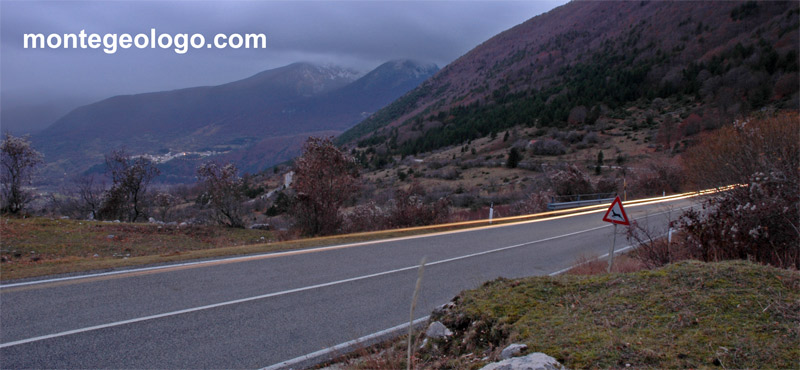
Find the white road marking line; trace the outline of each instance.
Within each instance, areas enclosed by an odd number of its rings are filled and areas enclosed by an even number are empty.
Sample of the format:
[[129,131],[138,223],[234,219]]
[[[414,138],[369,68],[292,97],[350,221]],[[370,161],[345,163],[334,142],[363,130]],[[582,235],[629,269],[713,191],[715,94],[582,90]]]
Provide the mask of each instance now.
[[[346,351],[354,346],[368,344],[370,341],[395,332],[407,329],[410,323],[404,323],[393,327],[386,329],[346,342],[301,356],[262,368],[261,370],[277,370],[291,367],[313,359],[325,356],[335,355],[342,351]],[[549,274],[547,276],[556,276],[564,273],[578,266],[591,262],[592,261],[586,261]],[[413,321],[410,325],[417,325],[430,319],[430,316],[424,316]],[[633,245],[629,245],[616,251],[615,255],[634,247]],[[598,261],[608,256],[608,253],[598,257]]]
[[[579,263],[552,273],[548,274],[548,276],[556,276],[564,273],[574,268],[597,260],[601,260],[609,256],[609,253],[605,253],[595,259]],[[634,245],[629,245],[625,247],[614,251],[615,255],[619,254],[627,250],[634,248]]]
[[[605,212],[601,209],[548,217],[540,219],[522,221],[503,224],[432,233],[402,237],[344,244],[321,247],[251,255],[181,263],[150,267],[129,269],[109,272],[72,276],[0,285],[0,291],[5,288],[9,288],[74,280],[135,273],[191,266],[198,266],[223,262],[229,262],[253,260],[264,258],[271,258],[291,255],[302,254],[341,249],[372,244],[386,243],[412,239],[431,237],[467,232],[471,232],[494,228],[508,227],[572,217],[581,216],[587,214]],[[683,199],[667,199],[628,205],[629,208],[644,205]]]
[[233,257],[235,258],[224,259],[220,259],[212,261],[203,261],[175,264],[161,266],[115,271],[109,272],[65,277],[16,283],[0,285],[0,289],[31,285],[48,283],[65,281],[88,278],[114,275],[138,272],[148,271],[176,267],[196,265],[225,260],[241,258],[243,257]]
[[[72,330],[0,344],[0,348],[4,348],[38,341],[113,327],[150,320],[173,316],[258,300],[273,297],[310,290],[357,281],[391,274],[405,271],[418,269],[418,265],[406,267],[335,281],[256,296],[223,302],[181,310],[126,320]],[[537,240],[494,249],[432,262],[425,264],[429,266],[437,265],[517,248],[584,233],[608,227],[611,225],[604,225],[593,228]]]
[[[379,331],[375,333],[364,336],[351,341],[345,342],[332,347],[327,348],[275,364],[261,369],[262,370],[275,370],[285,368],[290,368],[295,365],[323,356],[336,355],[339,351],[346,350],[354,346],[367,344],[368,342],[404,329],[408,328],[409,323],[404,323],[391,328]],[[414,320],[410,325],[417,325],[428,320],[431,316],[426,316]]]
[[[408,328],[409,324],[405,323],[400,325],[371,334],[346,342],[298,357],[278,363],[263,368],[260,370],[268,370],[291,369],[291,366],[299,364],[319,357],[326,356],[352,347],[366,342],[384,335]],[[564,273],[578,266],[588,263],[593,261],[586,261],[548,274],[548,276],[556,276]],[[636,247],[633,245],[629,245],[614,252],[615,255]],[[413,321],[412,325],[416,325],[429,319],[431,316],[426,316]],[[643,217],[646,218],[672,212],[672,210],[660,212],[653,214],[648,214]],[[606,253],[596,258],[600,260],[607,257],[610,253]],[[682,210],[689,208],[693,208],[695,206],[688,206],[677,209]],[[610,225],[605,225],[591,230],[595,230],[604,227],[610,227]]]
[[[405,323],[391,328],[382,330],[356,339],[301,356],[262,368],[261,370],[277,370],[291,367],[319,357],[328,356],[353,347],[353,346],[365,344],[374,339],[408,328],[409,324]],[[588,261],[548,274],[548,276],[554,276],[559,275],[573,268],[589,262]],[[431,316],[425,316],[413,321],[411,325],[416,325],[428,320]],[[634,247],[630,245],[615,252],[615,254]],[[608,254],[607,252],[605,255],[598,257],[598,259],[605,258]]]
[[[214,264],[221,262],[230,262],[252,260],[263,258],[269,258],[334,250],[366,245],[400,241],[419,238],[432,237],[465,232],[477,231],[489,228],[505,227],[519,225],[531,221],[522,221],[513,223],[441,232],[394,238],[336,245],[304,249],[286,251],[225,258],[149,267],[82,275],[23,282],[10,284],[0,285],[0,289],[67,281],[117,275],[132,274],[142,272],[198,265]],[[548,218],[532,221],[543,221],[550,220],[553,218]],[[579,213],[573,215],[583,215]]]
[[[357,281],[415,269],[419,267],[415,265],[397,269],[319,284],[256,296],[186,309],[104,324],[46,335],[0,344],[0,349],[13,346],[81,333],[162,318],[200,311],[273,297],[310,290]],[[597,227],[523,243],[436,261],[426,264],[430,266],[437,265],[508,250],[561,238],[572,236],[609,227],[609,224]],[[671,210],[647,215],[644,218],[671,212]],[[628,249],[632,246],[628,246],[619,251]]]

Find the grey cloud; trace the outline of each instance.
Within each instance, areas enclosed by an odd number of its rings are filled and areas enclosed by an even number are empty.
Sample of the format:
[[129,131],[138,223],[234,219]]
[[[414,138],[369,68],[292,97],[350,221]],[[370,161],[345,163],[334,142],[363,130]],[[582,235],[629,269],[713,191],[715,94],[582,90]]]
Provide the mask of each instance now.
[[[22,100],[46,96],[84,96],[96,98],[114,95],[223,83],[247,77],[261,71],[299,61],[334,64],[366,71],[385,61],[398,58],[411,58],[443,66],[495,34],[565,2],[455,2],[354,2],[304,2],[143,1],[74,1],[42,2],[2,1],[0,5],[0,90],[3,106]],[[217,33],[266,33],[269,46],[264,50],[191,50],[183,56],[167,50],[121,50],[113,55],[106,55],[100,50],[27,50],[22,48],[22,34],[27,33],[78,33],[81,29],[97,33],[148,33],[150,28],[156,28],[159,33],[203,33],[208,39]]]

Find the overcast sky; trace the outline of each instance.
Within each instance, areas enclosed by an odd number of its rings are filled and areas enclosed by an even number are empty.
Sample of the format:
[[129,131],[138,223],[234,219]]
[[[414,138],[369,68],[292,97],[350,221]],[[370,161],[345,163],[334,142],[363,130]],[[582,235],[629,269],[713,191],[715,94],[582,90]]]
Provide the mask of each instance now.
[[[0,91],[3,109],[30,102],[64,99],[97,99],[119,94],[128,94],[225,83],[250,76],[261,71],[300,61],[339,65],[365,72],[388,60],[406,58],[435,63],[442,67],[494,35],[565,2],[526,1],[522,2],[488,1],[389,2],[383,1],[240,1],[18,1],[0,0]],[[202,33],[208,40],[218,33],[263,33],[267,35],[267,48],[258,50],[209,49],[191,50],[181,56],[172,50],[126,49],[109,56],[100,49],[57,50],[23,49],[24,33],[60,34],[81,32],[102,34],[149,33],[152,27],[159,33]]]

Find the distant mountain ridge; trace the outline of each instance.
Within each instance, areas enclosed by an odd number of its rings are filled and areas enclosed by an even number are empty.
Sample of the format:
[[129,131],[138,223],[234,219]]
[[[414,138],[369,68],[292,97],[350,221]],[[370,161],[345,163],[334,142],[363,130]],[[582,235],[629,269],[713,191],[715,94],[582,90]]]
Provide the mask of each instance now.
[[[293,157],[298,148],[297,142],[312,134],[336,134],[345,130],[414,87],[438,70],[437,66],[408,61],[391,61],[362,76],[351,70],[337,67],[298,63],[262,72],[245,79],[217,86],[207,86],[141,94],[116,96],[75,109],[32,138],[34,143],[43,152],[48,163],[45,175],[53,179],[66,172],[83,171],[102,161],[103,155],[113,149],[124,147],[133,154],[156,154],[170,152],[214,151],[241,160],[240,167],[252,171],[259,170]],[[196,163],[169,167],[180,171],[172,177],[174,181],[188,181]],[[282,148],[278,137],[286,138],[286,146]],[[269,150],[265,150],[263,143],[269,143]],[[249,151],[247,155],[236,155]]]
[[800,2],[707,1],[573,1],[496,35],[445,67],[430,79],[346,132],[337,139],[340,144],[373,148],[381,152],[409,155],[467,142],[518,125],[542,127],[567,127],[638,100],[649,101],[658,98],[690,98],[707,116],[730,122],[735,115],[769,105],[797,110],[799,83],[798,74],[800,36]]

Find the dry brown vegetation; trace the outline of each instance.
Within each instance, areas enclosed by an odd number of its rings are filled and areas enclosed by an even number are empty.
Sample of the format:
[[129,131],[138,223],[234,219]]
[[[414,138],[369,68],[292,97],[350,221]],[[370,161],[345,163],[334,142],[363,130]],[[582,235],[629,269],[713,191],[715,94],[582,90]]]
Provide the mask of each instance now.
[[[0,223],[2,270],[3,279],[31,276],[26,270],[38,275],[48,271],[34,272],[48,265],[60,265],[49,273],[68,272],[70,263],[76,265],[73,269],[81,270],[77,265],[86,262],[111,262],[116,266],[130,264],[138,257],[156,257],[155,262],[160,258],[167,259],[197,251],[261,243],[272,241],[272,233],[258,230],[231,229],[212,226],[186,225],[185,226],[84,221],[38,218],[25,219],[1,218]],[[94,268],[105,267],[100,264]]]
[[[580,257],[575,260],[575,267],[566,272],[566,274],[575,275],[598,275],[607,273],[608,261],[595,258]],[[630,256],[626,254],[615,256],[612,268],[612,273],[626,273],[640,271],[649,267],[639,259]]]
[[[489,362],[499,360],[500,351],[510,343],[524,343],[529,347],[524,353],[542,352],[554,357],[569,368],[792,368],[800,354],[799,306],[800,276],[797,272],[741,261],[710,263],[686,261],[653,270],[585,276],[568,275],[519,279],[500,279],[485,283],[479,288],[462,292],[449,304],[432,314],[431,320],[438,320],[454,332],[452,337],[440,339],[428,338],[425,345],[415,344],[412,364],[415,369],[477,369]],[[359,350],[355,354],[339,359],[337,363],[348,369],[389,368],[405,368],[405,337]]]

